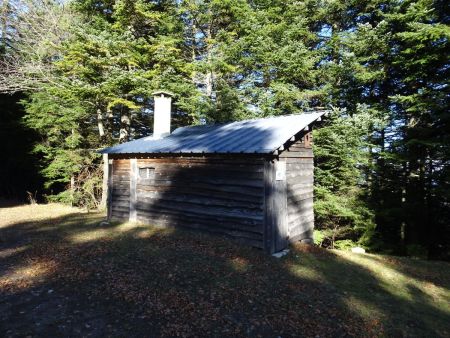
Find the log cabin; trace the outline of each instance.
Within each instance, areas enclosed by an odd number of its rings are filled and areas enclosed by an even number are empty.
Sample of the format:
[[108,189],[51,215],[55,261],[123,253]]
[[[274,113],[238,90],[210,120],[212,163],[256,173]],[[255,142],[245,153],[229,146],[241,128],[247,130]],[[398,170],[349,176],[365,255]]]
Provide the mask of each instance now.
[[282,250],[292,241],[312,242],[314,225],[313,198],[313,174],[314,168],[311,131],[314,124],[322,118],[326,111],[318,111],[307,113],[240,121],[224,124],[202,125],[179,128],[170,133],[171,96],[164,92],[156,92],[155,97],[154,122],[153,135],[107,148],[101,151],[107,158],[107,171],[108,188],[107,211],[109,220],[139,222],[167,227],[183,227],[222,235],[273,254]]

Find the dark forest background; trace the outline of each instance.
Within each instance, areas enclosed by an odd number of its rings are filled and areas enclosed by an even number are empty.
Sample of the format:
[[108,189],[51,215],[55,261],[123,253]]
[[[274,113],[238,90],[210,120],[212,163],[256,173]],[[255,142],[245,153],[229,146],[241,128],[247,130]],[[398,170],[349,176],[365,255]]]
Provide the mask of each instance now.
[[450,188],[449,37],[449,2],[442,0],[382,0],[303,1],[259,0],[95,1],[2,0],[1,4],[0,85],[0,141],[3,158],[0,168],[0,193],[3,200],[22,202],[33,200],[58,201],[91,208],[98,207],[101,194],[101,157],[95,152],[100,148],[152,133],[152,91],[162,89],[174,93],[174,126],[211,123],[295,113],[319,107],[329,108],[333,112],[314,133],[316,163],[315,184],[316,239],[321,245],[344,248],[358,244],[377,251],[442,259],[449,259],[450,227]]

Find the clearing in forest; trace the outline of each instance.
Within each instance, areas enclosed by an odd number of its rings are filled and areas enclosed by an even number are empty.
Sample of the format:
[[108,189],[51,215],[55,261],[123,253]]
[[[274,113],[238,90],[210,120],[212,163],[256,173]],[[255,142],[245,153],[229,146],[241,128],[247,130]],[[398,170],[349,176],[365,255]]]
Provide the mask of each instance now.
[[7,336],[181,336],[250,336],[254,337],[325,336],[450,336],[450,264],[368,254],[360,255],[339,251],[330,251],[298,244],[285,258],[277,259],[255,249],[238,246],[225,239],[185,231],[125,223],[99,227],[103,214],[85,213],[73,208],[54,204],[0,208],[0,336]]

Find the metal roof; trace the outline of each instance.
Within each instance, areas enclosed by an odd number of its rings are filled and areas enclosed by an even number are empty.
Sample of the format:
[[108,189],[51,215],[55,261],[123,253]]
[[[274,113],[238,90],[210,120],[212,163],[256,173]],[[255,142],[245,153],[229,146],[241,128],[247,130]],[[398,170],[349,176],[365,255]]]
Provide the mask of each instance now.
[[178,128],[171,134],[165,138],[155,139],[151,136],[146,137],[104,149],[100,153],[119,154],[146,153],[256,153],[267,154],[272,153],[279,148],[291,138],[320,118],[327,111],[318,111],[313,113],[305,113],[298,115],[288,115],[258,119],[246,120],[223,124],[204,125]]

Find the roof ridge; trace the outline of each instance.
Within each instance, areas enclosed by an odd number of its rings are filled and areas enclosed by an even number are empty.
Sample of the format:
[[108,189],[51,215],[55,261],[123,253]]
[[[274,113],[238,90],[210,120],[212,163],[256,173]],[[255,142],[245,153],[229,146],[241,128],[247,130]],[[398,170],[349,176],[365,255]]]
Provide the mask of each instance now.
[[228,122],[210,123],[199,125],[191,125],[179,127],[175,129],[172,133],[173,134],[178,131],[178,132],[182,130],[183,129],[197,127],[215,127],[237,123],[238,123],[261,120],[266,120],[276,118],[288,117],[292,116],[296,116],[315,113],[326,113],[331,111],[328,109],[317,109],[315,110],[309,111],[305,111],[301,113],[286,114],[282,115],[277,115],[262,117],[258,117],[241,120],[232,121]]
[[322,110],[314,110],[316,111],[249,119],[227,123],[186,126],[175,129],[173,133],[166,137],[159,139],[154,139],[150,136],[104,149],[101,153],[218,153],[268,153],[267,150],[274,152],[295,135],[303,131],[308,131],[311,124],[319,120],[330,111]]

